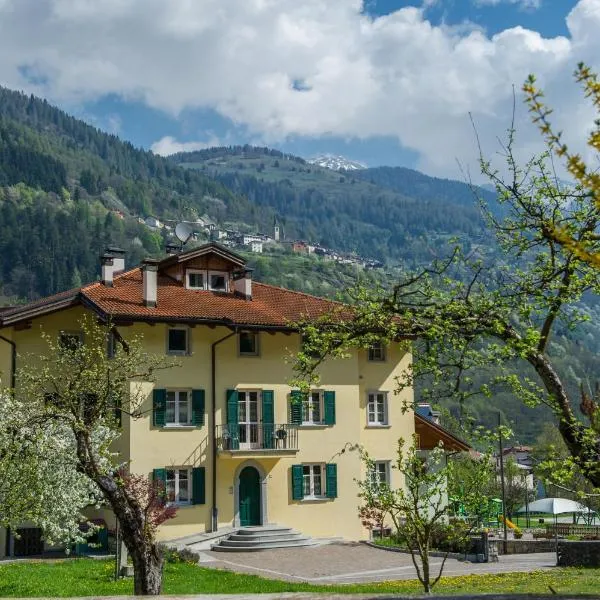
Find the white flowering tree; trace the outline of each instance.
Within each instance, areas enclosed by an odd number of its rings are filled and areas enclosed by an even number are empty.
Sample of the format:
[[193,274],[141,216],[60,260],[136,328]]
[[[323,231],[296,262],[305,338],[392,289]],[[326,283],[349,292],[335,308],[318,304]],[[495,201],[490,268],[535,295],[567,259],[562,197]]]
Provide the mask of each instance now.
[[[7,450],[5,462],[8,470],[13,469],[13,479],[18,478],[21,452],[28,457],[23,467],[21,486],[27,486],[32,480],[38,493],[53,505],[53,509],[17,503],[11,521],[28,514],[30,519],[42,525],[49,534],[62,532],[65,527],[75,535],[77,518],[83,506],[100,499],[112,509],[119,522],[121,534],[134,565],[134,591],[136,595],[155,595],[161,592],[163,559],[155,537],[157,525],[174,515],[174,510],[164,506],[164,490],[144,489],[138,478],[127,473],[127,465],[121,464],[111,445],[120,435],[121,417],[138,418],[145,396],[144,387],[138,383],[154,381],[156,370],[173,367],[175,363],[145,353],[139,338],[124,340],[112,325],[101,325],[91,317],[81,320],[82,340],[66,337],[62,339],[42,333],[48,349],[43,355],[27,357],[18,373],[15,399],[6,401],[6,413],[23,411],[26,416],[23,420],[16,416],[1,426]],[[55,520],[61,510],[69,523],[61,524]],[[50,458],[52,448],[60,451],[58,457]],[[157,506],[156,497],[163,497],[162,506]],[[76,491],[66,491],[73,482]],[[12,497],[18,494],[16,490],[7,492]],[[63,461],[54,465],[51,460]]]
[[[87,507],[98,503],[101,499],[100,490],[91,480],[77,470],[74,435],[66,425],[58,421],[39,422],[34,406],[15,398],[8,390],[0,395],[0,526],[15,527],[25,522],[31,522],[43,529],[45,540],[52,544],[64,543],[68,545],[74,542],[84,540],[80,525],[84,518],[82,512]],[[106,428],[96,432],[95,443],[100,446],[109,444],[114,438],[114,432]]]

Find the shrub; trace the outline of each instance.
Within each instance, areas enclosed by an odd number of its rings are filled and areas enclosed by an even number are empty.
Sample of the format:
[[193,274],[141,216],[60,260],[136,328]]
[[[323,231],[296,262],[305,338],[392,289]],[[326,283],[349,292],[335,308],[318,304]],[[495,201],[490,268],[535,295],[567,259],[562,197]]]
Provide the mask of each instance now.
[[523,531],[518,527],[517,527],[513,530],[514,538],[517,539],[521,539],[523,536]]
[[[445,552],[462,553],[466,553],[469,549],[471,545],[469,525],[461,521],[454,521],[447,524],[438,523],[434,526],[431,541],[431,549]],[[410,547],[410,542],[407,538],[406,532],[401,529],[392,536],[397,545],[403,547]]]
[[198,556],[190,550],[186,549],[178,550],[174,548],[166,547],[163,546],[162,549],[163,555],[165,562],[170,563],[181,563],[196,564],[198,561]]

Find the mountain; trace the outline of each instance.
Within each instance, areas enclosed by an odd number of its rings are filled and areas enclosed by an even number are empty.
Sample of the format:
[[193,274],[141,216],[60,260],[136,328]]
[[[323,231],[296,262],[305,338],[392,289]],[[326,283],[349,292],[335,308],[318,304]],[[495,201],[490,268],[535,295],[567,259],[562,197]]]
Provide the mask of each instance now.
[[123,246],[127,251],[129,264],[135,264],[146,255],[156,255],[164,244],[163,233],[150,230],[139,222],[139,218],[151,215],[174,219],[193,218],[206,213],[219,220],[227,217],[263,226],[273,222],[274,214],[268,207],[260,208],[203,174],[175,166],[171,161],[139,149],[72,117],[41,99],[0,88],[0,278],[3,296],[10,298],[32,298],[57,292],[97,276],[99,255],[107,245]]
[[362,163],[348,159],[339,155],[325,154],[307,160],[308,164],[313,164],[318,166],[336,171],[358,171],[366,168],[366,166]]
[[[466,248],[485,246],[485,227],[479,209],[472,200],[473,192],[465,183],[451,182],[457,188],[446,195],[443,181],[418,174],[424,179],[408,193],[403,192],[399,180],[392,186],[383,186],[369,180],[370,170],[339,172],[270,149],[247,146],[208,148],[200,151],[176,154],[169,158],[176,164],[204,174],[220,182],[233,192],[247,198],[257,207],[273,209],[288,239],[303,239],[309,242],[407,267],[412,267],[430,262],[433,256],[446,254],[450,239],[461,238]],[[491,202],[495,196],[485,191],[480,191]],[[412,176],[417,172],[405,170]]]
[[[473,199],[473,190],[464,183],[432,178],[408,169],[386,167],[342,172],[309,163],[301,158],[267,148],[244,146],[212,149],[162,158],[103,132],[34,97],[0,88],[0,304],[13,303],[57,292],[97,278],[99,269],[98,256],[108,244],[125,248],[128,265],[136,264],[145,256],[160,256],[172,229],[151,229],[139,221],[152,215],[167,223],[207,215],[221,226],[248,232],[269,232],[275,221],[282,227],[287,240],[304,239],[337,250],[354,251],[386,262],[385,268],[371,271],[292,253],[290,246],[247,257],[257,276],[264,281],[320,295],[336,296],[360,276],[367,286],[389,285],[401,269],[428,264],[434,256],[446,256],[450,241],[459,237],[464,248],[486,255],[496,252]],[[552,341],[551,349],[560,373],[567,373],[576,393],[586,374],[600,369],[600,306],[590,298],[586,304],[589,320],[572,333],[565,324]],[[548,416],[536,409],[529,409],[508,393],[497,396],[493,410],[501,410],[508,421],[515,421],[519,442],[531,442]],[[495,417],[488,400],[473,402],[471,408],[482,422],[492,426]],[[476,193],[493,203],[494,194],[478,189]]]

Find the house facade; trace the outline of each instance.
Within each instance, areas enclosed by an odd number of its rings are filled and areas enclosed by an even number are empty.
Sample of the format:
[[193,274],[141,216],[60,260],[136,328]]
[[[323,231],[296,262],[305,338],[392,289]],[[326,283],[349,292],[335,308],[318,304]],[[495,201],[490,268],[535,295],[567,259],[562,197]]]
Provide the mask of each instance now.
[[[25,356],[47,351],[39,332],[81,340],[77,324],[85,313],[113,323],[123,339],[140,334],[147,353],[174,355],[181,366],[161,371],[156,382],[141,382],[144,400],[139,419],[124,418],[117,451],[133,472],[164,481],[170,501],[179,504],[177,516],[160,527],[159,538],[172,539],[234,525],[282,524],[316,537],[337,536],[356,541],[369,536],[358,518],[357,480],[365,477],[356,447],[362,444],[376,462],[378,473],[397,487],[399,474],[391,468],[399,437],[409,439],[415,431],[414,413],[401,411],[404,404],[413,402],[411,389],[395,395],[396,380],[410,364],[411,356],[399,345],[352,351],[347,358],[326,362],[321,369],[321,382],[303,402],[289,383],[293,376],[290,357],[301,349],[302,340],[294,323],[323,315],[336,306],[330,301],[253,281],[242,257],[213,242],[191,251],[144,262],[141,267],[124,272],[124,257],[116,248],[102,258],[102,278],[98,282],[0,313],[0,368],[3,385],[19,384],[19,367]],[[111,528],[115,524],[110,513],[104,510],[102,516]],[[0,553],[10,551],[10,543],[0,541]]]

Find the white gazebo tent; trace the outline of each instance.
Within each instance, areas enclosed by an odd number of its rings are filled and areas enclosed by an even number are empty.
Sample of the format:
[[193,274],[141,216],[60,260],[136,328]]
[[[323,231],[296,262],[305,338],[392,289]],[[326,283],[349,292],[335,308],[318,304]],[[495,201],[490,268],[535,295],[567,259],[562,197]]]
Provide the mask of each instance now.
[[591,509],[576,501],[562,498],[544,498],[535,501],[526,506],[520,508],[516,513],[537,513],[550,514],[554,516],[555,528],[555,540],[558,563],[558,538],[557,515],[562,514],[589,514],[593,512]]
[[562,498],[545,498],[535,501],[526,506],[521,507],[516,513],[524,513],[528,511],[532,513],[540,513],[551,514],[555,517],[560,514],[568,514],[572,513],[581,514],[588,514],[592,512],[591,509],[576,501]]

